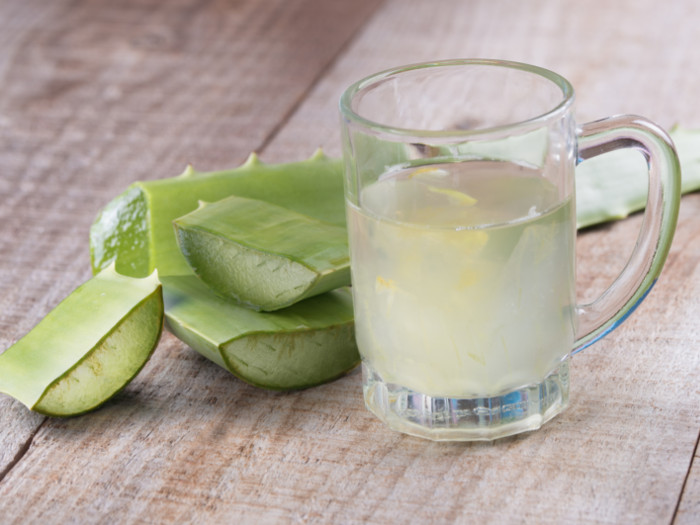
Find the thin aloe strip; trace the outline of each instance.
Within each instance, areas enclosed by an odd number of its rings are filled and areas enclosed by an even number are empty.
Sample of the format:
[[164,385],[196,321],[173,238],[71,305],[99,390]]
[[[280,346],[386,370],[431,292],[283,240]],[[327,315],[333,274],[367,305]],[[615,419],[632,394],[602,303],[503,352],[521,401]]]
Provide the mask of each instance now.
[[346,288],[316,296],[279,311],[267,313],[256,312],[213,294],[205,284],[193,275],[163,277],[167,326],[175,335],[204,356],[248,383],[273,390],[293,390],[321,384],[342,376],[360,363],[355,343],[351,294]]
[[180,247],[191,268],[211,289],[256,310],[273,311],[289,306],[303,299],[347,285],[350,280],[350,267],[346,229],[267,202],[234,196],[212,203],[202,203],[198,209],[174,221]]
[[135,377],[148,360],[159,340],[163,324],[164,307],[161,287],[156,274],[140,279],[120,275],[109,266],[76,289],[58,305],[24,337],[0,355],[0,391],[12,396],[32,410],[52,416],[74,416],[97,408],[117,393]]
[[[196,351],[247,381],[262,387],[281,389],[297,389],[331,380],[347,372],[360,362],[354,340],[352,314],[348,301],[328,301],[308,299],[292,310],[285,309],[275,313],[276,319],[289,318],[285,329],[268,322],[269,315],[245,309],[231,300],[222,299],[197,279],[179,250],[172,221],[196,209],[200,200],[214,201],[233,195],[262,200],[337,226],[345,226],[342,163],[317,152],[309,159],[301,162],[273,165],[264,164],[253,154],[241,168],[211,173],[198,173],[191,168],[176,178],[135,183],[106,206],[93,224],[90,235],[93,272],[113,262],[123,272],[133,275],[143,275],[157,268],[162,281],[166,304],[167,325],[170,331]],[[246,347],[251,354],[270,348],[289,359],[281,368],[272,360],[258,362],[273,368],[261,370],[232,366],[221,357],[222,348],[234,340],[236,348]],[[311,344],[322,358],[316,366],[310,366],[308,359],[294,356],[312,355],[310,352],[290,352],[290,348],[311,348]],[[250,330],[232,328],[246,322]],[[288,369],[289,378],[277,377]],[[265,338],[256,336],[261,330],[269,336]],[[301,364],[301,369],[293,366],[295,359]]]

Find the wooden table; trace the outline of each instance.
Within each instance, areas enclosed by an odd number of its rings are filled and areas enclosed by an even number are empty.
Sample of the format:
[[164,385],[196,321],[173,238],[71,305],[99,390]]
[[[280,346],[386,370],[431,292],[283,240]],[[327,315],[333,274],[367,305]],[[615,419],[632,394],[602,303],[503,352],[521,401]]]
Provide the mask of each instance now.
[[[300,160],[321,146],[331,155],[340,155],[336,102],[343,88],[357,78],[394,65],[439,58],[486,57],[526,61],[554,69],[570,79],[577,90],[577,117],[581,122],[617,113],[640,113],[668,128],[675,123],[700,128],[700,9],[696,1],[626,1],[414,0],[179,0],[175,1],[1,0],[0,15],[0,348],[7,348],[89,275],[88,228],[99,209],[134,180],[174,176],[190,162],[200,171],[237,166],[255,149],[268,162]],[[294,393],[272,393],[246,385],[166,334],[145,370],[117,397],[97,412],[73,419],[50,419],[30,412],[8,396],[0,396],[0,523],[571,523],[700,524],[700,460],[697,447],[700,421],[700,194],[683,197],[679,225],[665,273],[647,300],[621,328],[573,359],[571,408],[539,431],[487,444],[434,443],[390,432],[364,409],[358,371],[331,384]],[[580,298],[593,297],[620,271],[642,219],[635,217],[579,235]]]

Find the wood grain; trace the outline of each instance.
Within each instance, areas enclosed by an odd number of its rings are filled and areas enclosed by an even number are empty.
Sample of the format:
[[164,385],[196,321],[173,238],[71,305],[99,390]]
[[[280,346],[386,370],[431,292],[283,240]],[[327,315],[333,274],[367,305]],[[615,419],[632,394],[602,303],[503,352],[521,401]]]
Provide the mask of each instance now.
[[[549,67],[570,78],[578,92],[578,117],[582,121],[622,112],[641,113],[667,126],[677,122],[699,128],[700,54],[693,45],[699,9],[690,0],[664,5],[648,0],[578,2],[458,1],[387,0],[375,13],[377,2],[110,2],[54,2],[0,3],[0,68],[6,91],[0,93],[0,223],[6,235],[0,237],[0,343],[6,348],[88,273],[86,231],[98,207],[133,180],[173,175],[190,159],[202,170],[240,163],[250,149],[259,149],[267,161],[302,159],[318,145],[338,155],[337,98],[348,83],[388,66],[437,58],[476,56],[522,60]],[[301,392],[271,393],[245,385],[166,335],[153,358],[127,390],[98,412],[70,420],[44,420],[4,397],[0,403],[0,505],[0,522],[110,523],[233,522],[294,523],[682,523],[700,523],[697,441],[700,428],[700,241],[700,194],[683,198],[679,226],[665,272],[648,299],[622,327],[572,360],[572,407],[540,431],[488,444],[432,443],[390,432],[363,408],[358,371],[332,384]],[[579,285],[583,295],[604,288],[622,267],[642,219],[638,216],[579,235]]]

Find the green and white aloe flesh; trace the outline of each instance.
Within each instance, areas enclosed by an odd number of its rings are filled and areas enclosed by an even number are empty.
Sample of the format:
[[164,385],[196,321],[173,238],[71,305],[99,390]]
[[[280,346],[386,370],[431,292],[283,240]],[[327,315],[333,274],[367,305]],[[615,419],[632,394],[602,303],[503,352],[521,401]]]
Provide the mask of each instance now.
[[300,213],[259,200],[232,196],[212,204],[202,203],[197,210],[174,221],[180,248],[192,269],[208,286],[223,296],[228,297],[256,310],[271,311],[289,306],[303,299],[344,286],[350,282],[350,268],[346,227],[327,223]]
[[32,410],[52,416],[72,416],[95,409],[112,397],[131,381],[146,363],[158,343],[163,325],[164,308],[161,287],[156,274],[140,279],[120,275],[110,266],[79,287],[60,303],[24,337],[0,355],[0,391],[14,397]]

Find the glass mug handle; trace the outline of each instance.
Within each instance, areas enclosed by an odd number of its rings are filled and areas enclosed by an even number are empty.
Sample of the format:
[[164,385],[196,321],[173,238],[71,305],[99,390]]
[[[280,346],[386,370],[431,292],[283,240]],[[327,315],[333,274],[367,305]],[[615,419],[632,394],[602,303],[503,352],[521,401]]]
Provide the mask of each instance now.
[[577,164],[603,153],[624,148],[632,148],[641,152],[647,161],[649,178],[649,188],[646,208],[641,229],[632,253],[625,267],[610,287],[591,303],[577,306],[578,329],[572,353],[576,353],[603,337],[622,323],[643,300],[657,280],[668,254],[676,225],[680,200],[680,165],[673,145],[666,132],[648,120],[638,116],[622,115],[584,124],[578,131],[578,153]]

